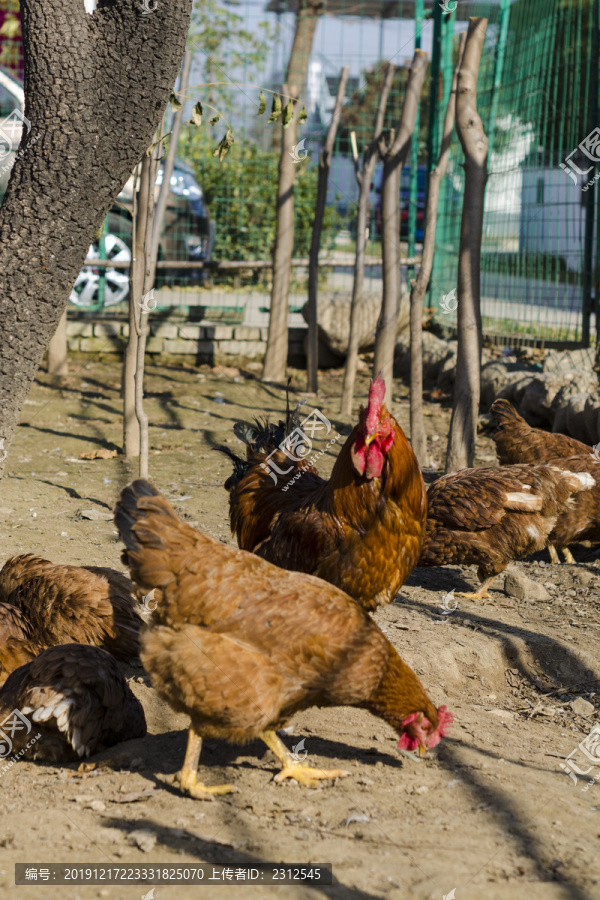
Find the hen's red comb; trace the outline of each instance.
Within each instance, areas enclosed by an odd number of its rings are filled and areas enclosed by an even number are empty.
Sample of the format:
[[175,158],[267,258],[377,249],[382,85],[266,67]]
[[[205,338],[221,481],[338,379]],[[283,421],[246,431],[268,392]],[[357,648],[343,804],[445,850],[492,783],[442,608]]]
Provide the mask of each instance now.
[[379,421],[381,406],[385,397],[386,387],[385,382],[380,372],[370,383],[366,420],[365,421],[367,434],[371,434],[376,431]]

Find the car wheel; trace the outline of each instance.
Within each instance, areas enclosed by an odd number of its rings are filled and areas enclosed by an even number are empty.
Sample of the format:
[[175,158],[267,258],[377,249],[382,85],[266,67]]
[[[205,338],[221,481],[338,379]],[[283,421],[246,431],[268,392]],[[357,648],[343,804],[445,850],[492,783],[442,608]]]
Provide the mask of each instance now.
[[[92,266],[84,266],[80,271],[69,298],[72,303],[80,308],[92,307],[98,303],[98,293],[100,277],[100,268]],[[126,300],[129,292],[129,271],[122,269],[106,268],[104,307],[115,305]],[[107,234],[104,239],[105,243],[105,258],[119,262],[131,263],[131,251],[126,242],[116,235],[112,234]],[[94,243],[89,248],[87,259],[99,259],[98,243]]]

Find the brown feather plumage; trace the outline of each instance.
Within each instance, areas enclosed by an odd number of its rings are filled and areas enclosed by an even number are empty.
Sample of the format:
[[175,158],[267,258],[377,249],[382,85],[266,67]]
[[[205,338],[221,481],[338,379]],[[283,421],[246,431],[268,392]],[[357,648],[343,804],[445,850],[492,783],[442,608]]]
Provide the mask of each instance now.
[[502,465],[509,463],[526,463],[530,464],[547,463],[570,471],[589,474],[596,482],[590,490],[578,493],[560,514],[555,527],[549,537],[550,542],[558,549],[563,550],[576,540],[600,541],[600,462],[590,446],[562,434],[553,434],[529,426],[507,400],[499,399],[494,402],[490,410],[498,426],[493,436],[499,460]]
[[[23,750],[23,758],[47,760],[55,762],[75,760],[100,751],[119,742],[144,736],[147,730],[143,708],[128,686],[114,658],[100,648],[75,643],[58,646],[45,650],[31,662],[13,672],[0,692],[0,723],[16,708],[29,720],[32,726],[30,732],[23,729],[14,733],[11,757]],[[32,738],[37,739],[27,748]]]
[[139,633],[142,621],[136,609],[132,583],[125,575],[108,568],[59,565],[32,555],[9,558],[0,572],[0,602],[17,610],[29,641],[40,650],[57,644],[78,643],[101,646],[116,657],[126,659],[136,655],[139,650]]
[[571,494],[587,489],[578,476],[551,466],[512,465],[498,468],[483,467],[459,470],[439,478],[428,488],[428,513],[426,538],[419,562],[419,566],[436,566],[450,564],[478,566],[478,576],[481,582],[498,574],[513,560],[543,549],[560,513],[564,510]]
[[[270,451],[249,453],[247,472],[232,485],[230,493],[230,523],[240,548],[253,552],[280,567],[315,575],[339,587],[369,610],[391,601],[418,561],[424,536],[426,513],[426,496],[422,475],[411,447],[399,425],[382,405],[380,418],[389,416],[394,432],[394,441],[386,456],[381,476],[370,480],[357,474],[352,463],[352,450],[364,420],[365,410],[361,409],[361,420],[342,446],[329,480],[321,478],[315,468],[302,461],[295,463],[280,450],[272,457],[279,469],[293,468],[276,484],[261,465]],[[282,488],[297,475],[298,479],[285,492]]]
[[314,706],[359,705],[380,716],[401,732],[401,723],[410,712],[422,711],[436,728],[439,715],[415,674],[405,665],[377,625],[355,601],[334,586],[315,577],[278,568],[255,555],[228,547],[179,520],[165,499],[146,481],[137,481],[124,490],[116,510],[115,521],[126,547],[123,560],[129,567],[134,581],[145,589],[160,588],[160,600],[153,624],[143,633],[141,657],[156,689],[177,710],[188,714],[197,733],[236,742],[250,741],[269,728],[281,727],[296,712]]

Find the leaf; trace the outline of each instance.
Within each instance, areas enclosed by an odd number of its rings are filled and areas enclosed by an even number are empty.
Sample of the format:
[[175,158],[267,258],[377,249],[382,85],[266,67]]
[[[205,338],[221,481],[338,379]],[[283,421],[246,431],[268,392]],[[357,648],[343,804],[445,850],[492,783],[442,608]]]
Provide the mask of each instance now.
[[201,102],[197,102],[194,107],[192,113],[192,117],[190,123],[198,126],[202,125],[203,109]]
[[266,106],[266,98],[264,93],[261,89],[259,96],[259,106],[258,110],[257,115],[261,115],[265,112]]
[[294,111],[294,107],[293,102],[294,101],[290,100],[283,110],[283,114],[282,119],[283,128],[286,129],[291,123],[293,119]]
[[281,99],[276,93],[273,98],[272,109],[270,117],[268,121],[270,123],[276,120],[280,116],[282,108]]
[[177,98],[176,93],[171,93],[170,97],[170,101],[169,101],[174,112],[176,112],[182,109],[182,104]]
[[20,21],[16,16],[8,15],[0,28],[0,35],[4,36],[11,40],[15,38],[21,34]]
[[302,124],[307,121],[307,112],[305,107],[303,106],[299,113],[298,118],[298,124]]
[[216,125],[219,122],[220,118],[220,114],[218,114],[213,117],[213,118],[210,119],[210,125],[212,126]]
[[213,157],[219,157],[219,161],[222,161],[224,157],[227,153],[234,142],[234,138],[230,128],[227,132],[213,152]]

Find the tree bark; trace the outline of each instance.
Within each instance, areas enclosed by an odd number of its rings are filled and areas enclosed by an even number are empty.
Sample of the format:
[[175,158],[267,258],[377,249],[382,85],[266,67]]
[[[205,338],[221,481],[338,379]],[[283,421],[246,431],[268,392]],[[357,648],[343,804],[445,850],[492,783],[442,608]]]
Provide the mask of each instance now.
[[0,213],[0,436],[8,448],[32,380],[67,303],[68,296],[96,232],[150,140],[163,113],[184,52],[193,0],[175,0],[158,4],[152,15],[141,16],[139,5],[129,0],[102,0],[101,7],[89,16],[80,0],[21,0],[25,76],[26,116],[31,123],[31,132],[24,127],[20,158],[16,161]]
[[457,326],[458,336],[457,361],[452,414],[446,460],[446,471],[473,466],[480,394],[482,331],[480,303],[480,259],[485,188],[487,177],[488,142],[476,106],[477,76],[488,21],[483,18],[471,18],[461,66],[459,72],[456,105],[456,128],[465,156],[465,178],[459,254],[457,297]]
[[50,341],[48,348],[48,374],[58,379],[65,377],[68,373],[67,344],[67,311],[66,308],[60,319],[56,330]]
[[308,334],[307,357],[307,390],[313,392],[318,391],[318,341],[317,314],[318,268],[321,233],[326,201],[329,172],[349,73],[349,66],[344,66],[341,72],[335,104],[324,147],[320,155],[317,193],[309,259],[308,290]]
[[[294,241],[294,182],[296,167],[293,157],[293,148],[297,143],[297,112],[287,128],[282,128],[282,139],[278,173],[277,212],[269,327],[262,377],[266,381],[281,381],[285,379],[288,345],[288,301],[291,265]],[[282,89],[284,105],[288,97],[298,99],[305,85],[310,53],[317,24],[322,11],[322,3],[318,0],[304,0],[300,5],[297,15],[295,35],[288,65],[285,84]]]
[[460,37],[457,65],[455,69],[443,125],[442,140],[437,164],[430,174],[426,211],[421,267],[417,276],[412,285],[410,307],[410,415],[411,445],[421,467],[428,466],[426,439],[423,411],[423,384],[422,331],[424,300],[431,275],[435,246],[437,211],[441,183],[446,173],[453,130],[454,132],[458,74],[465,46],[466,35],[464,31]]
[[143,397],[143,386],[146,340],[148,333],[148,315],[157,305],[149,300],[149,294],[153,286],[156,266],[153,244],[153,226],[155,211],[154,189],[159,165],[160,144],[153,148],[151,155],[146,155],[142,161],[140,193],[144,195],[144,231],[137,243],[141,245],[143,262],[142,275],[142,296],[139,305],[137,336],[135,380],[135,412],[139,427],[139,477],[148,479],[148,453],[149,449],[148,430],[148,418],[144,410]]
[[357,216],[357,228],[353,290],[351,299],[349,344],[345,364],[340,413],[351,415],[359,348],[358,318],[363,296],[365,261],[369,207],[369,196],[378,156],[378,146],[381,136],[387,103],[393,80],[395,69],[394,65],[389,63],[380,95],[374,123],[373,137],[371,142],[364,151],[362,173],[358,168],[358,162],[355,158],[356,175],[359,188],[359,194]]
[[383,296],[381,312],[377,326],[373,371],[374,377],[381,372],[386,384],[385,403],[390,405],[392,392],[394,348],[397,334],[401,284],[400,261],[400,194],[401,172],[414,130],[418,105],[427,66],[427,54],[416,49],[407,83],[403,107],[395,135],[391,137],[389,145],[380,139],[379,147],[384,166],[382,188],[382,258]]

